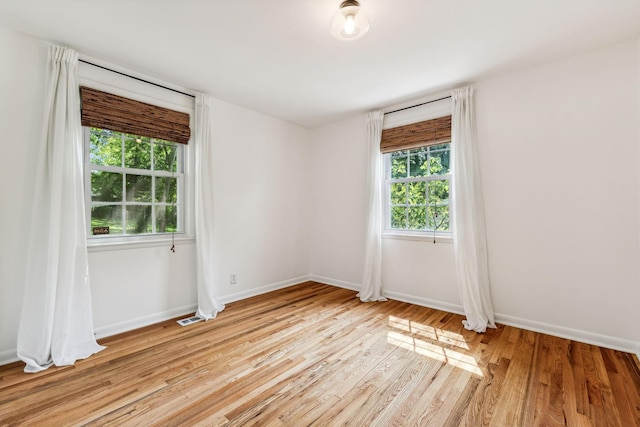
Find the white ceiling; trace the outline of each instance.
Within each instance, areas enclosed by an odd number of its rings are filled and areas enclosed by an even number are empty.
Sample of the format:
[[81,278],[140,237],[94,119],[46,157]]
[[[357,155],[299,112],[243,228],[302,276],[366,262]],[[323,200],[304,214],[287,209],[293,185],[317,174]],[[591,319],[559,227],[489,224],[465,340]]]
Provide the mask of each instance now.
[[0,25],[75,49],[83,54],[190,89],[205,92],[217,98],[309,127],[320,125],[353,114],[436,92],[503,72],[536,64],[632,38],[640,35],[640,0],[379,0],[360,0],[370,17],[372,27],[364,38],[351,42],[340,42],[330,37],[328,21],[342,0],[0,0]]

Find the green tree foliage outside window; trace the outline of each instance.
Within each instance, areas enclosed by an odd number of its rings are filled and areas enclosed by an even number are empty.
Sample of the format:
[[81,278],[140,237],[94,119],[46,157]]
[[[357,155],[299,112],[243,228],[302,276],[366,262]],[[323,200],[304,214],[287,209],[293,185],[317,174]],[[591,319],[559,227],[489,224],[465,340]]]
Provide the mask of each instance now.
[[182,175],[181,155],[182,145],[176,143],[122,133],[104,129],[90,128],[88,145],[91,194],[91,227],[109,227],[109,235],[128,235],[179,232],[179,180]]
[[418,231],[449,231],[449,188],[450,166],[450,142],[432,146],[394,152],[388,155],[388,173],[387,182],[389,198],[389,222],[388,227],[392,229]]

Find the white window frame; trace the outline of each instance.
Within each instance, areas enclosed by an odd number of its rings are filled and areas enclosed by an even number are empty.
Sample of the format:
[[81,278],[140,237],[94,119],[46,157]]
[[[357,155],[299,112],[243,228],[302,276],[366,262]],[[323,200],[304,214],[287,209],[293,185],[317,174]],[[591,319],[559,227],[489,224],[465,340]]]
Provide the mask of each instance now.
[[[390,187],[392,183],[403,183],[424,182],[428,184],[429,181],[440,181],[445,180],[451,182],[452,172],[444,175],[430,175],[419,177],[391,179],[391,158],[393,153],[383,154],[384,173],[382,174],[383,214],[383,237],[388,238],[394,238],[414,240],[428,240],[433,239],[437,241],[451,242],[453,237],[452,230],[445,231],[423,230],[411,230],[391,228],[391,202]],[[453,214],[451,210],[451,192],[447,206],[449,206],[449,223],[451,226],[451,217]],[[451,147],[449,144],[449,150],[451,154]],[[411,151],[409,150],[397,150],[400,151]],[[409,155],[406,160],[409,161]],[[450,190],[452,185],[449,185]]]
[[[151,169],[141,169],[124,167],[124,132],[122,137],[121,166],[108,166],[92,164],[90,153],[90,127],[83,127],[84,165],[85,209],[88,244],[136,242],[163,240],[176,236],[183,239],[186,235],[185,216],[185,176],[186,164],[185,157],[186,145],[175,143],[177,147],[177,172],[155,170],[154,153],[155,138],[150,138],[151,150]],[[120,203],[110,202],[94,202],[92,198],[91,177],[92,171],[101,171],[125,174],[140,175],[155,177],[169,177],[177,179],[177,201],[175,205],[177,209],[177,231],[160,233],[156,231],[156,206],[162,206],[173,205],[152,200],[151,202],[134,202],[126,201],[126,193],[125,182],[123,178],[123,198]],[[91,212],[92,206],[108,206],[118,205],[122,207],[123,234],[111,235],[93,235],[93,228],[91,222]],[[152,224],[152,233],[126,234],[126,206],[151,206]],[[155,194],[155,179],[152,179],[152,194]]]

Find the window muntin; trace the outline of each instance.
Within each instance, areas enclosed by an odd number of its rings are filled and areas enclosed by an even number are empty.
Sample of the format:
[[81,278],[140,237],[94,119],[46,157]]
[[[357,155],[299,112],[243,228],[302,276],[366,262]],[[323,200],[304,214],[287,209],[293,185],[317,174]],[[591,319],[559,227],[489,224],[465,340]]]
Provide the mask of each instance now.
[[[91,127],[85,127],[85,165],[88,236],[120,236],[159,235],[169,233],[182,233],[184,229],[184,204],[183,199],[184,177],[184,145],[152,138],[137,136],[119,132]],[[108,226],[108,233],[100,234],[105,231]]]
[[385,229],[389,231],[432,232],[450,232],[449,193],[450,171],[450,142],[431,146],[393,152],[385,155],[386,171],[385,175],[386,213]]

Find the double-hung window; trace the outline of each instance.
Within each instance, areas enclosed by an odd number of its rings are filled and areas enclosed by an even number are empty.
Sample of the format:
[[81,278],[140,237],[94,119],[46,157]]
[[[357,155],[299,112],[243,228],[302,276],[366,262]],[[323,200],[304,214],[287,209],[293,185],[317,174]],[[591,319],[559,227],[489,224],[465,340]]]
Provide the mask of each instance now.
[[172,233],[183,233],[185,229],[185,147],[190,137],[189,114],[163,108],[89,88],[81,87],[82,121],[85,143],[85,187],[88,236],[132,238],[136,236],[151,236]]
[[90,217],[88,235],[114,235],[118,236],[148,234],[174,233],[183,231],[183,211],[184,165],[183,144],[93,127],[85,127],[86,191],[90,196],[86,201]]
[[446,235],[450,232],[449,194],[451,173],[450,162],[451,147],[450,140],[450,116],[439,118],[390,129],[383,131],[381,150],[384,154],[384,210],[385,232],[402,232],[415,234],[426,233],[435,233]]

